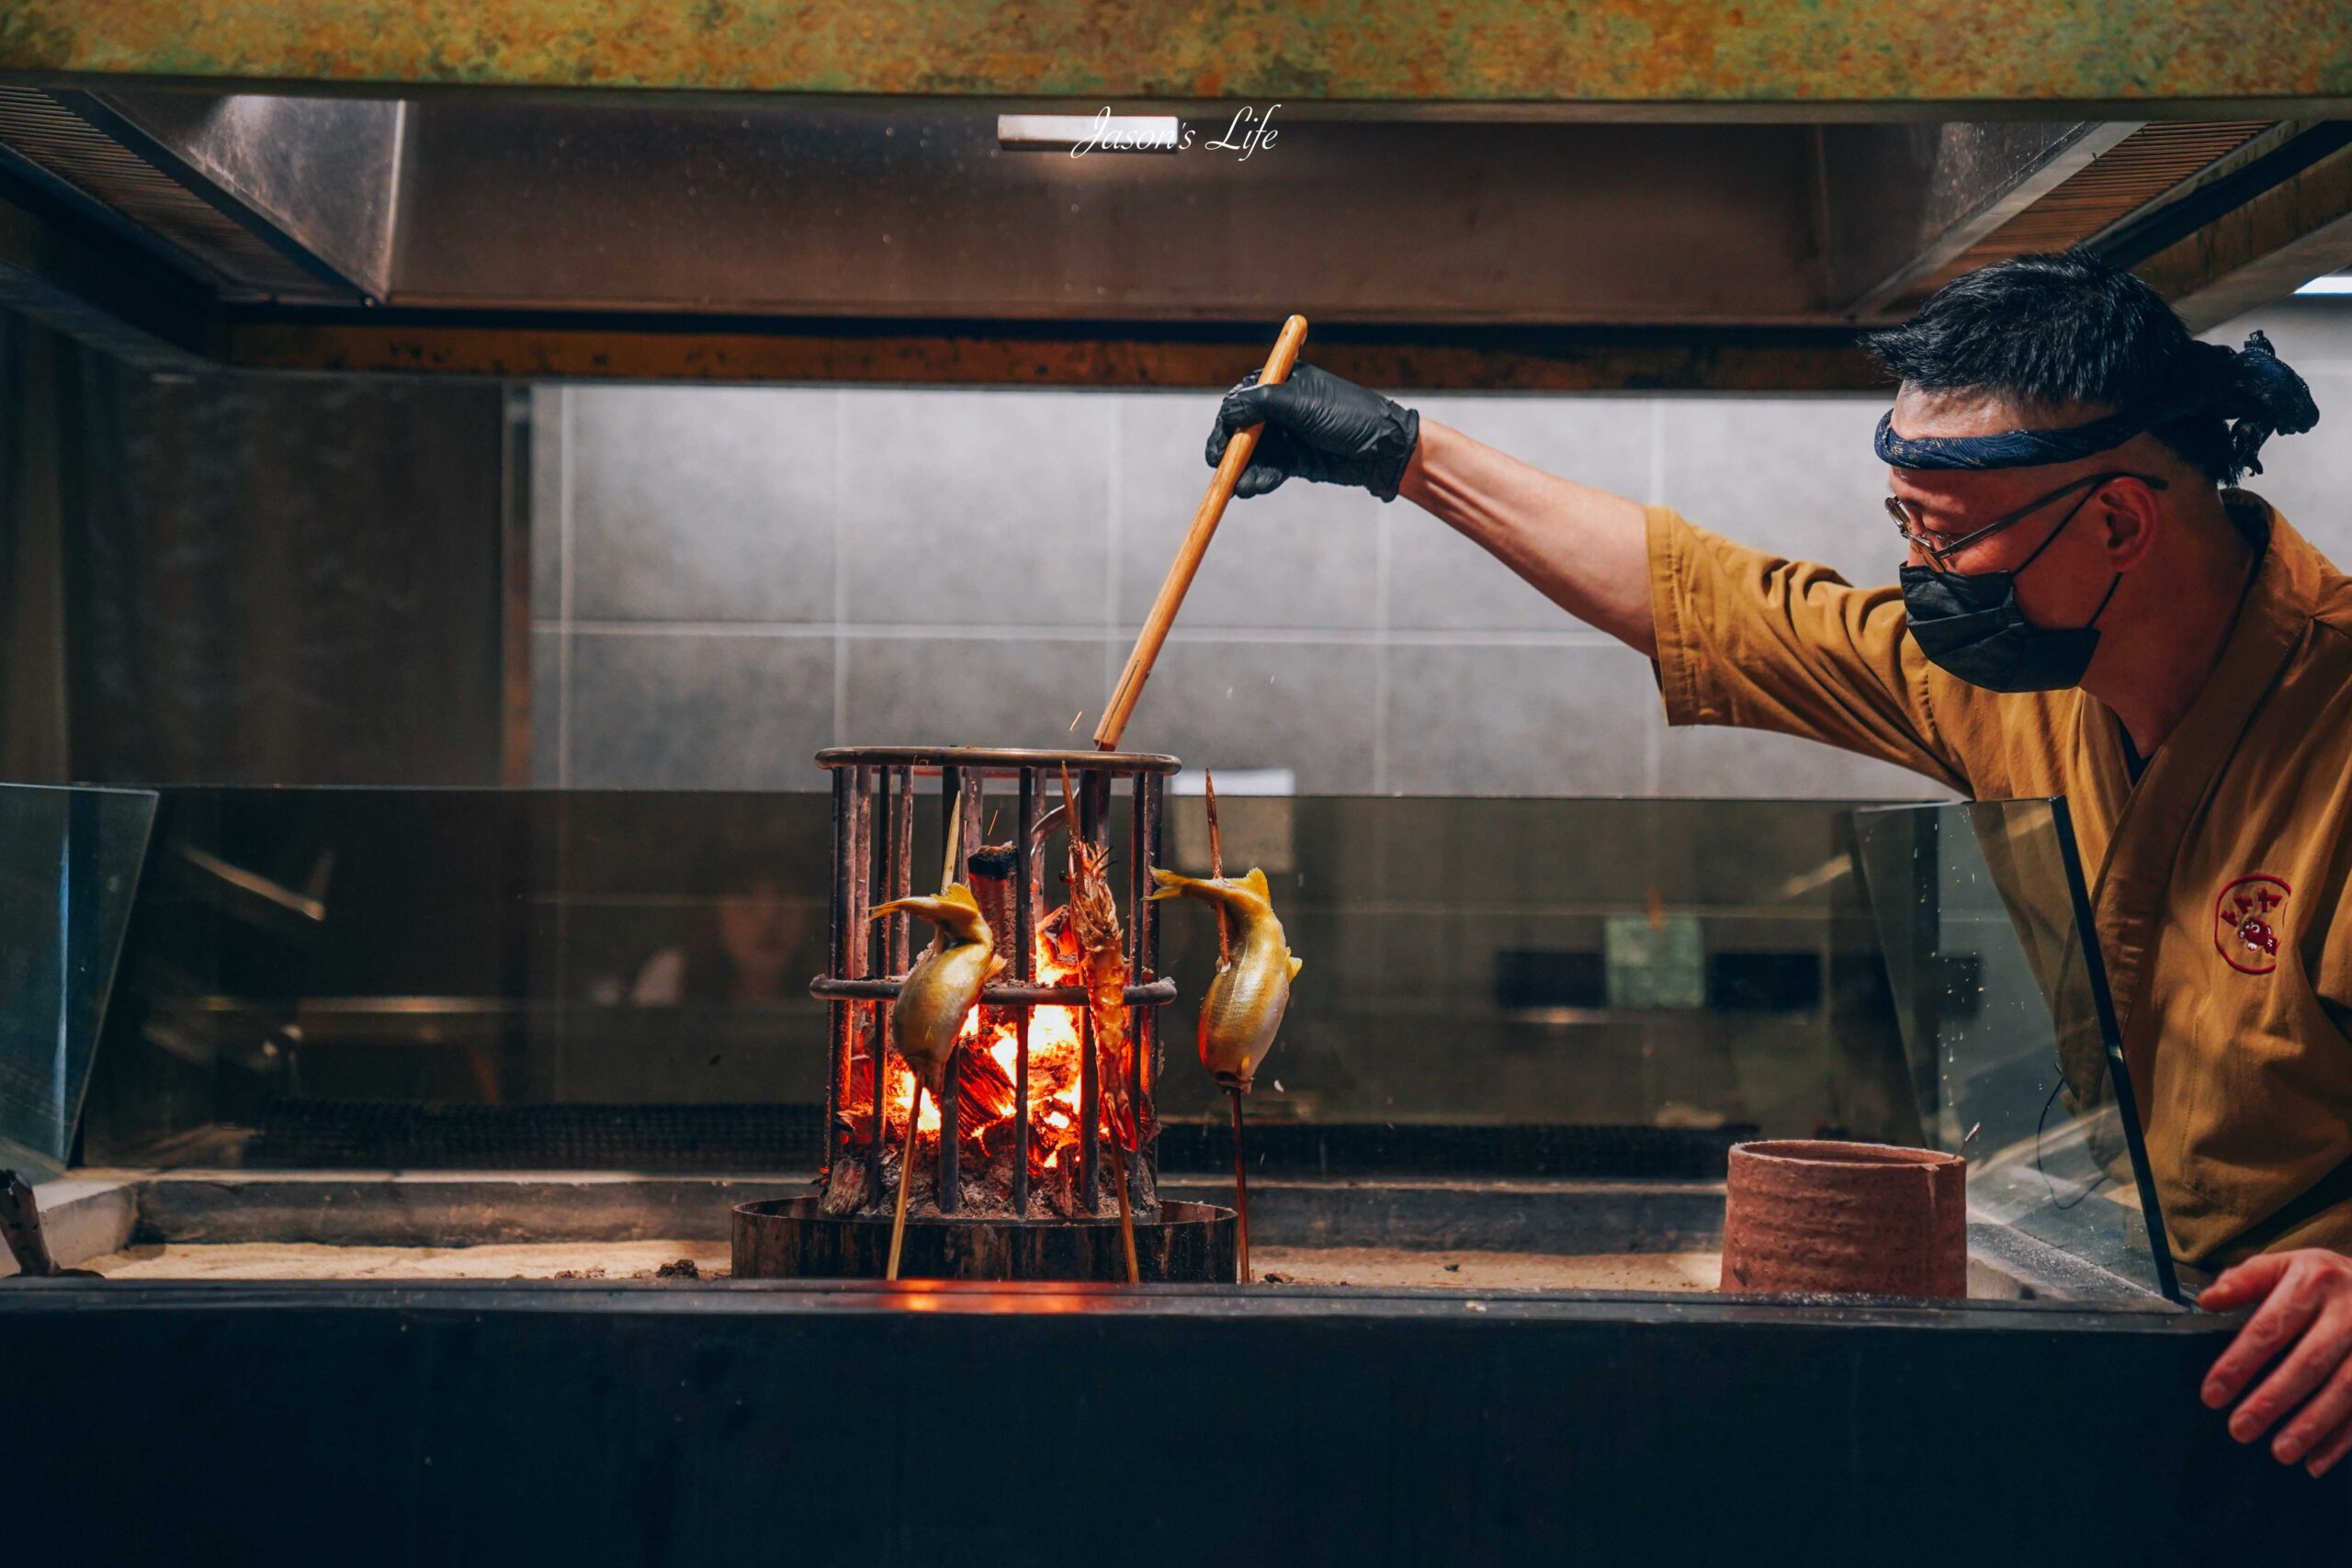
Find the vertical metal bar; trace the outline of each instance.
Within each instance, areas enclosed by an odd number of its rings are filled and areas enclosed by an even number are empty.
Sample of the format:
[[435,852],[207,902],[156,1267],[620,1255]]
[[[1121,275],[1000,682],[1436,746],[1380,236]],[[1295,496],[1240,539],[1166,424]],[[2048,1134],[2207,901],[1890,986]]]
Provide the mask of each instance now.
[[[982,851],[984,772],[976,768],[962,772],[956,804],[962,817],[956,881],[970,884],[969,858]],[[953,1212],[960,1206],[960,1095],[956,1073],[949,1073],[942,1104],[944,1153],[942,1160],[943,1187],[946,1195],[941,1204],[943,1212]],[[988,1009],[975,1006],[983,1032],[987,1027]]]
[[[959,1195],[959,1097],[956,1073],[952,1068],[945,1074],[937,1098],[940,1121],[936,1163],[935,1202],[942,1214],[956,1211]],[[959,820],[965,814],[963,769],[950,765],[942,768],[942,880],[966,881],[963,866],[947,864],[948,844],[960,838]],[[957,855],[967,856],[980,846],[963,839]]]
[[[913,816],[913,786],[910,768],[886,769],[886,777],[895,774],[896,793],[886,795],[886,889],[890,899],[906,898],[911,892]],[[873,1137],[869,1152],[870,1176],[867,1190],[878,1210],[888,1201],[883,1184],[883,1153],[888,1145],[888,1065],[881,1020],[884,1010],[876,1003],[876,1031],[871,1067],[872,1088]],[[898,914],[885,923],[888,934],[887,974],[902,977],[909,966],[911,916]]]
[[[829,939],[828,975],[834,978],[845,978],[849,863],[848,842],[848,793],[852,782],[844,769],[831,769],[832,880],[829,899]],[[831,1038],[826,1107],[825,1157],[829,1181],[839,1145],[836,1122],[846,1085],[850,1061],[852,1002],[837,1000],[830,1004]]]
[[[871,935],[869,931],[873,871],[872,815],[873,771],[870,767],[837,770],[837,776],[848,775],[844,833],[846,860],[842,937],[844,978],[861,978],[870,974]],[[854,1002],[846,1006],[848,1048],[842,1063],[842,1097],[847,1100],[855,1054],[861,1040],[869,1056],[878,1060],[886,1050],[884,1023],[878,1003]]]
[[[1132,780],[1130,839],[1130,984],[1148,983],[1157,951],[1151,936],[1158,908],[1148,899],[1153,884],[1149,870],[1157,863],[1153,845],[1158,805],[1158,777],[1140,773]],[[1132,1074],[1128,1090],[1139,1136],[1136,1157],[1127,1164],[1132,1197],[1140,1198],[1138,1168],[1153,1156],[1144,1134],[1151,1121],[1149,1061],[1157,1008],[1130,1005],[1126,1010]]]
[[[1082,1038],[1080,1099],[1080,1156],[1079,1201],[1083,1210],[1091,1215],[1100,1198],[1101,1074],[1099,1046],[1090,1007],[1082,1011]],[[1074,826],[1088,844],[1100,848],[1104,840],[1107,775],[1091,768],[1081,775],[1078,801],[1080,821]]]
[[[1014,904],[1014,977],[1019,983],[1029,984],[1035,977],[1034,932],[1037,916],[1033,905],[1033,837],[1036,810],[1036,773],[1025,765],[1020,770],[1015,842],[1016,850]],[[1028,1217],[1030,1143],[1029,1041],[1035,1004],[1023,1004],[1018,1010],[1016,1028],[1015,1098],[1012,1199],[1015,1218]]]

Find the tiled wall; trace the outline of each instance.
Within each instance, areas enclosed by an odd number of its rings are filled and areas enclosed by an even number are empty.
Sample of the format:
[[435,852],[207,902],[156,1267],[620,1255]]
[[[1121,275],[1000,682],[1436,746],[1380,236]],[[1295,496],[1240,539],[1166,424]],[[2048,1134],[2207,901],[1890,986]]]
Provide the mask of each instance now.
[[[544,785],[814,789],[813,750],[837,742],[1082,744],[1207,479],[1201,449],[1216,399],[1206,393],[580,387],[541,389],[534,402],[535,778]],[[1216,769],[1290,768],[1302,793],[1918,797],[1936,786],[1905,772],[1778,736],[1665,728],[1646,662],[1571,620],[1426,513],[1347,491],[1297,484],[1230,509],[1126,738]],[[1422,412],[1556,473],[1678,508],[1702,525],[1876,582],[1895,566],[1869,436],[1883,398],[1443,396],[1414,399]],[[2216,333],[2233,343],[2256,323],[2309,378],[2332,423],[2271,447],[2276,462],[2256,485],[2337,559],[2352,563],[2352,308],[2299,302]]]

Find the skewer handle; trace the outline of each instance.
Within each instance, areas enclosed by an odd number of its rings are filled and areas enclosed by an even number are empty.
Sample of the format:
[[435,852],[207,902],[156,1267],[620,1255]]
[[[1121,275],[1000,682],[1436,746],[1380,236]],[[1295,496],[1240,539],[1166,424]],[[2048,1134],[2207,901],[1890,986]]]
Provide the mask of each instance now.
[[[1115,750],[1177,614],[1236,487],[1255,452],[1262,424],[1235,432],[1136,642],[1092,739],[1099,750]],[[1286,320],[1260,375],[1259,385],[1273,385],[1286,379],[1295,363],[1308,328],[1305,317],[1295,314]]]
[[1228,1089],[1231,1105],[1235,1170],[1235,1189],[1237,1217],[1237,1268],[1238,1282],[1246,1286],[1254,1282],[1250,1260],[1248,1201],[1243,1135],[1244,1122],[1241,1091],[1238,1086]]
[[910,1172],[924,1089],[918,1078],[910,1106],[899,1180],[892,1233],[886,1269],[886,1281],[899,1280],[907,1214]]
[[1118,1199],[1122,1239],[1127,1283],[1140,1284],[1139,1262],[1136,1245],[1125,1162],[1117,1137],[1112,1136],[1108,1140]]

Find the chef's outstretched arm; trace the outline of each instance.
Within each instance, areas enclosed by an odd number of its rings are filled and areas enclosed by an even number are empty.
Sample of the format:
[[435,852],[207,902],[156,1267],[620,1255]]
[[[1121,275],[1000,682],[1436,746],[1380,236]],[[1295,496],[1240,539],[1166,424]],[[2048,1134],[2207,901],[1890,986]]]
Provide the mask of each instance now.
[[1567,612],[1653,658],[1657,653],[1645,509],[1633,500],[1552,476],[1330,373],[1303,364],[1282,384],[1263,388],[1246,382],[1225,398],[1208,442],[1207,460],[1218,462],[1233,432],[1262,421],[1266,428],[1236,491],[1241,497],[1261,496],[1291,478],[1361,486],[1385,501],[1403,494],[1479,545]]

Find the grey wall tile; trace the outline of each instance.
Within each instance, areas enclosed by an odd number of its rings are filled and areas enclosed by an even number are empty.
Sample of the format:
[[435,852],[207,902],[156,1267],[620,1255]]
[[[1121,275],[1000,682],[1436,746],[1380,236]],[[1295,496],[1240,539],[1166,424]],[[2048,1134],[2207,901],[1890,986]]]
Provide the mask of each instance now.
[[2352,365],[2343,369],[2301,369],[2323,416],[2320,425],[2299,436],[2273,436],[2262,448],[2265,472],[2244,480],[2245,486],[2272,502],[2294,527],[2339,566],[2352,565]]
[[531,614],[535,619],[554,620],[561,611],[562,528],[564,469],[563,437],[563,389],[552,387],[534,388],[531,397],[531,465],[530,486]]
[[[1067,749],[1086,748],[1105,694],[1102,678],[1103,638],[1098,637],[1028,640],[853,637],[846,639],[843,736],[850,744],[1020,746]],[[1088,720],[1071,730],[1070,720],[1081,711]]]
[[1660,739],[1657,794],[1671,796],[1742,796],[1753,798],[1807,798],[1898,799],[1951,798],[1951,792],[1936,780],[1893,765],[1815,742],[1777,733],[1702,726],[1669,728]]
[[[1646,400],[1586,398],[1442,396],[1414,400],[1423,414],[1554,475],[1640,501],[1647,499],[1652,453],[1651,403]],[[1563,629],[1576,625],[1565,613],[1453,529],[1405,502],[1391,507],[1388,626],[1404,629]]]
[[572,489],[573,615],[581,619],[830,621],[834,599],[832,527],[836,393],[828,390],[650,386],[573,388],[562,394],[571,405],[569,467]]
[[1892,582],[1902,561],[1900,542],[1883,507],[1888,475],[1871,450],[1871,432],[1889,398],[1739,398],[1666,399],[1663,417],[1662,499],[1700,526],[1785,558],[1826,563],[1858,584]]
[[842,510],[848,618],[862,623],[1100,626],[1106,615],[1109,401],[1098,394],[1057,391],[854,390],[843,393]]
[[816,789],[823,783],[810,759],[832,740],[834,651],[831,637],[748,634],[575,633],[571,674],[571,782],[576,787]]
[[532,750],[531,774],[535,787],[549,788],[560,785],[561,697],[560,662],[564,639],[559,632],[535,629],[530,635]]
[[1365,794],[1373,788],[1376,676],[1374,647],[1357,644],[1176,642],[1164,648],[1123,740],[1127,749],[1172,753],[1183,759],[1188,773],[1204,769],[1293,768],[1300,793]]
[[[1182,624],[1193,627],[1354,628],[1376,625],[1381,503],[1359,489],[1292,480],[1270,495],[1231,502],[1186,598]],[[1134,394],[1119,398],[1119,618],[1139,623],[1148,610],[1214,474],[1204,460],[1204,445],[1220,395]]]
[[1387,788],[1400,793],[1493,795],[1639,794],[1645,789],[1650,733],[1660,725],[1647,660],[1617,647],[1458,647],[1403,645],[1389,649],[1387,714]]

